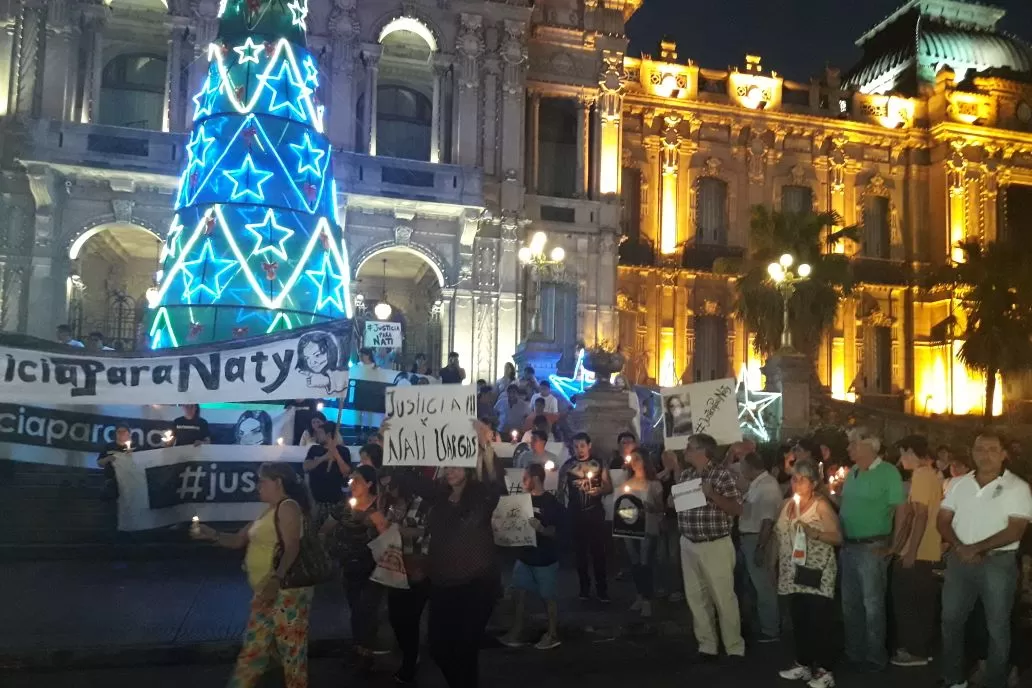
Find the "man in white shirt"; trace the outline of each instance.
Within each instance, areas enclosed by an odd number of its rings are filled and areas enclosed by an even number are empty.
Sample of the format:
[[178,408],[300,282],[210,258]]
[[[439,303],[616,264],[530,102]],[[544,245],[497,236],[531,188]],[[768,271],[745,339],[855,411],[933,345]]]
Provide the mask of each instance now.
[[[548,434],[540,430],[531,430],[530,446],[532,451],[524,454],[520,456],[517,467],[522,468],[526,468],[529,464],[534,463],[539,464],[546,467],[546,470],[554,470],[558,465],[558,458],[546,449],[548,440]],[[547,465],[551,461],[551,466]]]
[[941,505],[937,519],[938,530],[951,549],[946,556],[947,565],[942,596],[942,668],[946,688],[966,688],[964,642],[966,622],[976,602],[981,599],[985,611],[988,645],[983,688],[1003,688],[1007,685],[1010,648],[1010,620],[1018,578],[1017,551],[1019,543],[1032,516],[1032,496],[1028,484],[1004,468],[1005,444],[1001,436],[992,431],[983,431],[975,440],[972,453],[976,467],[974,471],[954,480]]
[[510,385],[503,396],[499,398],[495,405],[494,410],[497,414],[499,431],[504,440],[509,440],[512,432],[522,432],[529,409],[528,404],[524,401],[515,385]]
[[532,396],[531,401],[531,408],[536,400],[540,398],[544,400],[545,404],[544,413],[549,414],[558,414],[558,400],[551,392],[550,384],[544,380],[539,387],[540,391]]
[[743,502],[743,513],[739,520],[740,540],[740,554],[744,560],[757,597],[757,611],[760,633],[758,641],[762,643],[777,642],[780,636],[777,592],[772,573],[772,534],[783,500],[782,493],[777,481],[769,472],[762,458],[756,452],[749,452],[739,462],[742,478],[749,483]]

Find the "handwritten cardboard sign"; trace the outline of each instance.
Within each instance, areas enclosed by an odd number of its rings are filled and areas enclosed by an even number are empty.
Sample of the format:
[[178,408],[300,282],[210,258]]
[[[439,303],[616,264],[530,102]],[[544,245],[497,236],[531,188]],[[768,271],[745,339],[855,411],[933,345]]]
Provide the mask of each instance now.
[[476,467],[478,458],[478,438],[473,422],[476,417],[476,391],[474,386],[446,385],[418,385],[414,386],[387,388],[385,401],[386,411],[389,416],[389,428],[385,435],[384,465],[391,466]]
[[686,448],[688,437],[694,434],[709,434],[721,445],[728,445],[742,440],[742,433],[738,418],[738,405],[735,379],[724,379],[666,388],[662,389],[664,429],[664,445],[666,449],[679,450]]
[[531,495],[525,493],[502,496],[492,516],[492,525],[495,544],[504,547],[535,547],[537,543],[536,532],[529,524],[529,520],[534,518],[534,514]]
[[692,479],[672,486],[671,493],[673,497],[675,511],[680,512],[688,511],[705,505],[707,502],[706,498],[702,491],[701,483],[701,479]]
[[366,321],[363,342],[364,347],[398,349],[402,347],[402,324],[397,322],[377,321]]

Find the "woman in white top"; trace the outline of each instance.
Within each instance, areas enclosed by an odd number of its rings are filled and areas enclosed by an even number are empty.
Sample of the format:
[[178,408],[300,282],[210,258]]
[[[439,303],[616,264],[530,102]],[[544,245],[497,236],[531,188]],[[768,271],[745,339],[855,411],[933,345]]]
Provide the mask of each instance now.
[[642,499],[645,510],[645,537],[641,539],[625,539],[625,545],[632,568],[632,573],[637,593],[636,600],[632,605],[632,611],[640,610],[643,617],[650,617],[652,613],[651,604],[654,594],[654,578],[653,567],[664,510],[662,483],[658,479],[653,462],[645,460],[639,452],[630,453],[628,465],[629,479],[624,483],[623,491],[637,493]]
[[833,645],[835,612],[834,601],[837,566],[835,547],[843,542],[837,513],[819,489],[821,482],[818,465],[810,459],[798,459],[792,469],[792,497],[785,502],[775,526],[778,545],[778,593],[788,598],[795,639],[795,666],[779,673],[783,679],[807,681],[810,688],[833,688],[835,681],[830,669],[834,655]]
[[310,421],[310,427],[303,432],[300,439],[299,446],[305,447],[313,445],[317,443],[315,438],[316,430],[327,422],[325,415],[320,412],[316,412],[312,417]]

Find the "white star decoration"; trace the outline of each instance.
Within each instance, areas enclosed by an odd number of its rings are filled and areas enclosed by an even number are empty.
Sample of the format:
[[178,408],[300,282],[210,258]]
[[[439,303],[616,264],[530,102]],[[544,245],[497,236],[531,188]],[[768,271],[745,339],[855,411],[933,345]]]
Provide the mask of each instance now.
[[307,171],[317,176],[321,176],[320,163],[326,152],[313,146],[309,133],[304,133],[302,144],[289,144],[289,147],[295,151],[299,158],[298,169],[298,174],[303,174]]
[[771,439],[765,427],[763,420],[763,411],[781,397],[781,393],[752,391],[748,387],[748,367],[743,367],[738,379],[736,390],[739,424],[742,429],[750,431],[761,441],[767,441]]
[[250,62],[258,64],[260,55],[265,48],[264,44],[255,42],[249,35],[244,44],[233,49],[239,56],[238,64],[244,64]]
[[[288,260],[288,255],[284,243],[294,235],[294,231],[280,225],[276,222],[274,210],[268,209],[262,222],[246,224],[245,228],[254,235],[257,240],[251,255],[263,255],[270,252],[276,255],[282,260]],[[278,233],[279,239],[272,238],[272,233]]]
[[303,31],[306,29],[306,25],[305,21],[308,13],[308,5],[307,0],[292,0],[287,6],[292,14],[292,24],[301,27]]
[[250,154],[247,154],[240,168],[233,170],[224,170],[223,174],[233,182],[234,188],[230,199],[234,201],[245,195],[251,197],[257,202],[261,203],[264,199],[262,185],[275,175],[271,172],[260,170],[255,166]]
[[[203,291],[209,295],[212,300],[217,300],[221,295],[226,285],[236,272],[239,266],[235,260],[215,258],[210,238],[205,243],[198,259],[183,263],[183,270],[184,290],[188,299],[192,299],[198,291]],[[214,276],[204,275],[204,279],[198,278],[193,269],[197,268],[203,271],[209,264],[214,268],[215,272]]]
[[345,311],[344,304],[341,297],[342,275],[333,272],[333,266],[331,262],[329,253],[323,255],[321,270],[305,270],[306,274],[316,287],[318,291],[316,308],[320,310],[327,304],[332,303],[339,311]]

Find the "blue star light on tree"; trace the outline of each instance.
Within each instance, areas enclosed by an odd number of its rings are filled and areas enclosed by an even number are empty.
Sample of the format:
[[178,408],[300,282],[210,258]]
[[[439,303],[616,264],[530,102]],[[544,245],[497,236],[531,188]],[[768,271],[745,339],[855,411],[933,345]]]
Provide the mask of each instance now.
[[157,348],[218,341],[351,317],[350,272],[337,213],[330,146],[324,134],[318,65],[307,49],[304,35],[308,0],[221,0],[218,37],[208,49],[208,73],[194,99],[195,113],[173,219],[162,251],[158,288],[151,293],[151,346]]

